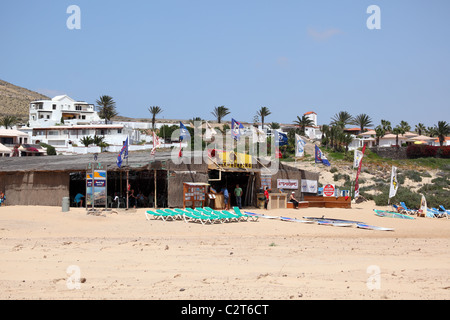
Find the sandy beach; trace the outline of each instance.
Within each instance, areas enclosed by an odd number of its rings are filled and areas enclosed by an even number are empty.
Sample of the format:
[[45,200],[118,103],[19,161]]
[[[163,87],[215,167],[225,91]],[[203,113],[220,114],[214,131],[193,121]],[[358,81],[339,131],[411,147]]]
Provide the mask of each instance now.
[[148,209],[112,211],[99,216],[87,215],[85,209],[73,208],[63,213],[59,207],[27,207],[13,206],[0,208],[0,273],[0,299],[121,299],[254,300],[362,299],[399,299],[438,300],[450,298],[450,220],[422,218],[411,220],[376,217],[373,212],[373,201],[354,205],[352,209],[332,209],[312,208],[296,210],[286,209],[276,211],[250,210],[271,215],[301,218],[307,216],[335,218],[361,221],[372,225],[394,228],[395,232],[358,229],[354,227],[336,227],[282,221],[278,219],[261,219],[257,222],[244,222],[207,225],[177,221],[146,220],[144,212]]

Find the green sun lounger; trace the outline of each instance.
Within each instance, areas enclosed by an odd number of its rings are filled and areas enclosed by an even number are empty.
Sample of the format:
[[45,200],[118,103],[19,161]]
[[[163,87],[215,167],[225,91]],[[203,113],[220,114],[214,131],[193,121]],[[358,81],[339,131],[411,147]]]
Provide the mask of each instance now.
[[161,219],[164,221],[170,220],[168,219],[174,220],[174,218],[172,214],[165,211],[161,209],[156,209],[158,210],[152,211],[150,210],[145,213],[147,220],[151,220],[149,218],[149,216],[153,216],[155,220],[156,219]]
[[187,207],[186,210],[178,209],[176,209],[175,208],[176,212],[181,213],[183,218],[186,223],[191,222],[199,222],[203,225],[207,223],[208,223],[212,224],[213,222],[210,217],[205,216],[197,213],[192,210],[187,210]]
[[259,217],[255,215],[251,215],[245,214],[241,212],[239,207],[233,207],[234,213],[236,215],[240,218],[243,219],[248,220],[249,217],[252,221],[257,221]]
[[217,211],[210,208],[196,208],[195,210],[203,215],[207,216],[216,221],[223,223],[228,220],[229,217],[228,217],[220,212]]

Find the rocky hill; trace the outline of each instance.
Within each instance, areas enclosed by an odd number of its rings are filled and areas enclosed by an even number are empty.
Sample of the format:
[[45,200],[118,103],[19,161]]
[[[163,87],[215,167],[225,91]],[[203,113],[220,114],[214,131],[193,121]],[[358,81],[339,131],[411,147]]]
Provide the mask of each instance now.
[[29,103],[34,100],[49,99],[47,96],[41,94],[12,84],[2,80],[0,80],[0,117],[8,115],[16,116],[18,118],[23,121],[27,121],[29,113]]

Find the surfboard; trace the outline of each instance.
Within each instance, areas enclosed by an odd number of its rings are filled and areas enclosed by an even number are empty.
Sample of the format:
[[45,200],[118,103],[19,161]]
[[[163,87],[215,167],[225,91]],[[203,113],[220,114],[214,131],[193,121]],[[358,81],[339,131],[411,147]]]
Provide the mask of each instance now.
[[354,225],[352,223],[348,223],[340,222],[329,220],[316,220],[319,225],[324,225],[340,227],[350,227]]
[[247,214],[257,216],[261,218],[270,219],[279,219],[279,217],[277,216],[271,216],[260,214],[253,213],[249,212],[244,212]]
[[362,223],[364,222],[348,220],[338,219],[330,218],[320,217],[322,218],[316,217],[303,217],[304,219],[316,221],[319,220],[324,220],[331,221],[337,223],[342,223],[353,224]]
[[385,231],[394,231],[394,229],[392,228],[387,228],[375,226],[368,225],[363,223],[359,223],[361,224],[357,224],[357,228],[372,230]]
[[374,209],[374,211],[377,216],[384,217],[398,218],[403,219],[407,219],[414,220],[415,218],[411,216],[406,215],[390,211]]
[[314,221],[308,220],[302,220],[293,218],[285,217],[278,217],[281,219],[279,220],[292,222],[305,223],[314,223]]

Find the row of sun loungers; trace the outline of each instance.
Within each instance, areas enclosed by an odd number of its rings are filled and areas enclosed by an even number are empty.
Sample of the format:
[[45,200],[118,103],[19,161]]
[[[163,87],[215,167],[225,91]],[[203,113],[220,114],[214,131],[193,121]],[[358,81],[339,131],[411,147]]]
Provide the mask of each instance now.
[[208,207],[200,208],[191,209],[193,208],[179,209],[158,209],[153,211],[151,210],[145,212],[146,220],[155,219],[160,219],[164,221],[184,220],[186,223],[191,222],[196,222],[204,225],[209,224],[230,222],[249,221],[257,221],[259,216],[249,215],[241,212],[238,207],[233,207],[233,211],[219,210],[215,210]]
[[[446,217],[447,219],[449,218],[450,210],[446,210],[443,205],[440,205],[439,208],[427,208],[427,217],[436,218],[441,218]],[[421,214],[421,210],[417,210],[408,208],[404,202],[400,202],[400,205],[398,206],[394,204],[393,207],[397,212],[404,214],[415,215],[419,215]]]

